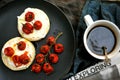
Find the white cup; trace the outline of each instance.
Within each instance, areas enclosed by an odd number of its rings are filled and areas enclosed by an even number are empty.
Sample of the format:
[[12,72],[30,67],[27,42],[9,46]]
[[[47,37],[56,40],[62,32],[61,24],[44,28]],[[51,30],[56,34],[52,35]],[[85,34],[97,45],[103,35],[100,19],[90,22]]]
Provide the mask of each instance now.
[[[119,29],[114,23],[107,20],[101,20],[93,21],[90,15],[86,15],[84,18],[85,22],[87,26],[87,30],[86,28],[83,38],[84,45],[89,54],[94,57],[98,59],[102,59],[101,60],[105,59],[105,55],[99,55],[92,51],[88,46],[87,42],[87,38],[91,30],[97,26],[101,25],[106,27],[110,29],[114,34],[116,39],[116,43],[113,50],[108,54],[108,57],[109,59],[116,55],[119,51],[120,49],[120,30]],[[98,35],[99,37],[99,34]]]

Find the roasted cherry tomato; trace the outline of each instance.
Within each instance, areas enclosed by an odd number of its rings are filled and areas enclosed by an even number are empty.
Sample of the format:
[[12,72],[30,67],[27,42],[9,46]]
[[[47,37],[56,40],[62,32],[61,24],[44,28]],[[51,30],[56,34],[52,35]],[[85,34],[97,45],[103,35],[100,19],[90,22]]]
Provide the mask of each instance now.
[[18,45],[18,49],[20,50],[24,50],[26,47],[26,43],[24,41],[20,41],[17,45]]
[[53,66],[49,63],[47,61],[45,64],[44,62],[43,69],[43,70],[47,75],[52,73],[54,70]]
[[12,47],[8,47],[4,49],[4,51],[5,55],[11,57],[14,53],[14,49]]
[[57,63],[59,60],[59,58],[57,54],[53,53],[52,52],[49,56],[49,59],[51,63]]
[[33,32],[33,27],[30,23],[27,23],[23,24],[22,30],[24,33],[29,34]]
[[45,55],[49,52],[50,48],[49,46],[45,44],[46,45],[42,45],[40,48],[40,52],[44,54]]
[[41,21],[37,21],[39,20],[35,21],[35,23],[33,25],[36,30],[37,30],[41,29],[42,25]]
[[35,16],[33,12],[27,12],[25,15],[25,21],[29,22],[33,20]]
[[27,52],[23,53],[25,54],[20,55],[20,57],[19,58],[21,63],[23,64],[27,64],[30,60],[30,59],[27,54]]
[[44,62],[45,58],[46,57],[42,54],[41,53],[37,54],[35,58],[37,63],[40,64],[42,64]]
[[31,71],[35,72],[36,73],[42,72],[40,71],[42,70],[41,65],[40,65],[36,63],[32,65]]
[[13,61],[16,67],[18,67],[22,65],[22,63],[21,63],[18,55],[14,55],[12,58]]
[[57,42],[56,41],[54,36],[49,36],[47,39],[46,43],[49,45],[53,45]]
[[54,45],[54,51],[57,53],[62,53],[64,50],[64,46],[60,43],[58,43]]

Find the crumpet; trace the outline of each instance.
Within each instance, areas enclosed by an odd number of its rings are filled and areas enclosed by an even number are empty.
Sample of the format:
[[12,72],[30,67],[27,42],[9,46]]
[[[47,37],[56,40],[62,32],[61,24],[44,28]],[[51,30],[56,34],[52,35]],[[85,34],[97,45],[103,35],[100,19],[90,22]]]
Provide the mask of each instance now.
[[35,57],[35,49],[33,44],[29,41],[23,38],[19,37],[14,37],[16,38],[13,38],[7,41],[4,45],[1,52],[3,53],[1,53],[3,64],[4,62],[5,66],[14,71],[17,71],[27,69],[32,63]]
[[[30,41],[36,41],[40,40],[46,36],[49,31],[50,27],[50,22],[48,17],[46,13],[42,10],[35,8],[26,8],[23,13],[19,16],[17,17],[18,19],[18,30],[21,36],[29,40]],[[38,25],[36,29],[36,23]]]

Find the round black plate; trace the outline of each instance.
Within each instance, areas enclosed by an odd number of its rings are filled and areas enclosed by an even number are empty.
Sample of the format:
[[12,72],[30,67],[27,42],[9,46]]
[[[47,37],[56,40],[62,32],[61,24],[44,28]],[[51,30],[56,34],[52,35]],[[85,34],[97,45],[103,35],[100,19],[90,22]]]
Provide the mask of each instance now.
[[48,75],[46,75],[42,70],[42,72],[37,74],[32,72],[31,71],[31,65],[28,69],[21,71],[16,72],[9,69],[2,63],[2,60],[0,60],[0,80],[58,80],[60,79],[69,71],[73,61],[75,45],[75,38],[74,34],[73,29],[70,23],[63,13],[62,11],[55,6],[48,2],[41,0],[17,0],[8,4],[1,8],[0,9],[0,50],[1,50],[3,45],[4,45],[6,41],[17,36],[20,36],[17,29],[17,16],[19,16],[25,9],[29,7],[34,8],[38,8],[44,11],[48,16],[50,20],[51,25],[50,30],[47,36],[43,39],[39,41],[33,43],[35,46],[36,50],[36,54],[39,53],[39,49],[42,44],[45,44],[46,38],[50,35],[54,35],[56,36],[58,32],[63,32],[63,35],[59,38],[57,42],[61,43],[63,44],[65,49],[63,53],[59,55],[59,61],[58,63],[53,65],[54,69],[54,71],[52,74]]

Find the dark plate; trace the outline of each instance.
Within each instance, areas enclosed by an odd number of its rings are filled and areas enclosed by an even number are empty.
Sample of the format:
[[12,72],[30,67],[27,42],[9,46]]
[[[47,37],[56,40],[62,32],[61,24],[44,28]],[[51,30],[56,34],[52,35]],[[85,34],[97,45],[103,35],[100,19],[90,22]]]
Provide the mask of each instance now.
[[[62,11],[55,6],[48,2],[41,0],[16,0],[6,5],[0,9],[0,50],[1,50],[3,45],[4,45],[6,41],[14,37],[19,36],[20,36],[17,30],[17,16],[19,16],[27,7],[38,8],[42,10],[47,14],[49,18],[51,23],[51,27],[49,32],[47,36],[51,35],[55,35],[59,32],[63,32],[63,35],[59,38],[57,42],[59,42],[63,44],[65,48],[65,49],[63,53],[59,55],[59,59],[60,58],[58,63],[53,65],[54,69],[54,71],[52,74],[48,75],[46,75],[43,71],[40,73],[36,74],[32,72],[31,71],[31,66],[26,70],[15,72],[7,68],[2,62],[2,60],[0,60],[0,80],[58,80],[62,78],[70,69],[73,61],[75,45],[75,38],[74,34],[73,29],[70,23],[63,13]],[[46,44],[45,43],[46,38],[40,41],[34,42],[32,43],[35,45],[37,53],[39,53],[39,48],[42,44]]]

